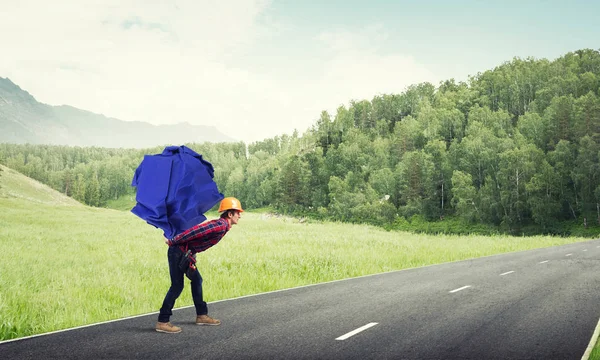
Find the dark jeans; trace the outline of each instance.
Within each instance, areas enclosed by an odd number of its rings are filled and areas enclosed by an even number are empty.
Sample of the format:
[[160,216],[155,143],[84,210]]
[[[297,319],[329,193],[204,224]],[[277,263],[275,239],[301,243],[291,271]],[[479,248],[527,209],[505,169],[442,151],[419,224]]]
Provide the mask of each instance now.
[[[177,246],[171,246],[168,250],[168,259],[171,282],[171,285],[164,299],[158,318],[158,322],[169,322],[175,302],[180,295],[184,287],[184,280],[185,274],[180,270],[178,265],[181,258],[184,255],[182,250]],[[208,313],[206,303],[203,299],[202,284],[202,277],[197,269],[191,277],[191,288],[192,296],[196,310],[196,315],[204,315]]]

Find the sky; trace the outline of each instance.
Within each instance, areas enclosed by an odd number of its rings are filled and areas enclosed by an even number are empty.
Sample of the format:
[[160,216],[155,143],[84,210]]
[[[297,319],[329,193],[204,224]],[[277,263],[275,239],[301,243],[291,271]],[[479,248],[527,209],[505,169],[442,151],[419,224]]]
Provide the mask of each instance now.
[[585,48],[600,49],[600,2],[513,0],[496,1],[456,0],[452,1],[352,0],[205,0],[183,1],[131,0],[0,0],[0,77],[8,78],[42,102],[51,105],[67,105],[126,121],[142,121],[157,125],[183,123],[212,126],[234,139],[248,143],[298,131],[301,135],[315,123],[323,110],[334,116],[338,106],[348,106],[351,100],[370,100],[381,94],[399,94],[412,84],[430,82],[435,85],[450,78],[461,81],[518,57],[553,60],[569,52]]

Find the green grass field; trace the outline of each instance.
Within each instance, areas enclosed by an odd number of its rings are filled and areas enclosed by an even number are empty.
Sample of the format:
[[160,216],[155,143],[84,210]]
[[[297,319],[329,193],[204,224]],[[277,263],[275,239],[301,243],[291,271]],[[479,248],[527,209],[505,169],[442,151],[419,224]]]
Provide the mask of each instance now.
[[[0,340],[9,339],[139,314],[157,312],[169,285],[166,251],[162,233],[127,211],[92,208],[84,206],[8,168],[0,173],[0,310]],[[204,279],[206,301],[211,301],[339,279],[502,253],[557,245],[586,240],[581,238],[484,236],[435,236],[386,231],[370,226],[333,223],[302,223],[295,219],[245,212],[241,220],[219,244],[198,256],[198,265]],[[187,285],[176,306],[181,307],[193,304]]]

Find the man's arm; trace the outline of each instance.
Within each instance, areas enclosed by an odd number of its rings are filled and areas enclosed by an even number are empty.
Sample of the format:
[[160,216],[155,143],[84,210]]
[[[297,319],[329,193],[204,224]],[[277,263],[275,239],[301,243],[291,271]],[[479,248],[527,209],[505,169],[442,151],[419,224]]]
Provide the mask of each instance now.
[[215,232],[222,231],[227,228],[227,223],[218,220],[213,220],[200,224],[198,224],[186,230],[167,242],[168,246],[180,245],[185,243],[208,235]]

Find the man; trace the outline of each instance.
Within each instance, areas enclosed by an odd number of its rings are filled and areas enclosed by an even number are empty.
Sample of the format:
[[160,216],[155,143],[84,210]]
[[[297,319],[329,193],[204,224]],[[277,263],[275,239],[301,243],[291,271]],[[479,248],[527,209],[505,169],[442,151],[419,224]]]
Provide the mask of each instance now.
[[[180,333],[182,329],[171,324],[169,320],[176,300],[180,295],[184,287],[184,278],[185,272],[180,269],[179,264],[186,251],[190,250],[193,257],[192,263],[195,263],[195,254],[204,251],[217,244],[230,229],[232,225],[237,224],[243,211],[240,201],[233,197],[227,197],[222,200],[219,208],[220,218],[196,225],[171,239],[164,241],[169,245],[168,257],[171,285],[166,295],[159,313],[156,331],[167,333]],[[186,273],[190,279],[192,295],[196,311],[196,325],[220,325],[221,321],[208,316],[207,303],[203,300],[202,283],[202,278],[197,268],[193,267]]]

